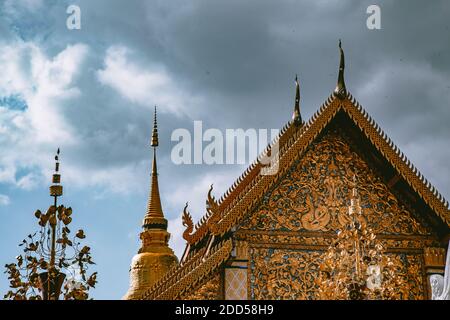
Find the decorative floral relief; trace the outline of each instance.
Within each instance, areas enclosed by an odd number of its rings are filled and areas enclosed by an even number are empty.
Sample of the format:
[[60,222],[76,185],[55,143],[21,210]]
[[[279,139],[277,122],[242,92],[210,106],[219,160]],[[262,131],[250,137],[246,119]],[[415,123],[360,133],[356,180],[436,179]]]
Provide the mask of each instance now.
[[397,288],[393,298],[397,300],[399,299],[404,300],[422,300],[426,298],[426,292],[424,287],[423,268],[423,259],[422,255],[417,255],[402,253],[397,254],[390,254],[390,257],[393,263],[397,273],[402,282]]
[[251,297],[256,300],[269,299],[291,300],[296,299],[314,299],[316,293],[318,289],[314,281],[318,273],[321,256],[324,253],[312,251],[299,251],[272,249],[251,249]]
[[220,288],[221,278],[219,274],[218,274],[197,289],[180,298],[183,300],[216,300],[221,299],[220,294]]
[[[267,233],[260,233],[254,234],[249,231],[249,233],[241,233],[235,238],[252,243],[256,243],[260,245],[271,245],[286,246],[284,245],[293,246],[321,246],[328,247],[332,242],[333,238],[329,237],[323,237],[319,235],[313,236],[304,236],[301,234],[284,234],[280,232],[275,232],[271,234]],[[425,238],[417,237],[413,239],[380,239],[381,243],[387,248],[403,249],[407,250],[412,249],[422,249],[425,247],[431,247],[440,245],[437,241],[432,238]]]
[[[290,299],[309,300],[318,298],[318,285],[315,283],[319,273],[319,267],[324,253],[320,251],[275,249],[259,248],[252,248],[250,251],[251,259],[250,290],[252,299],[260,300],[267,299]],[[422,255],[399,253],[390,255],[396,269],[403,283],[395,289],[394,299],[425,299],[425,294],[424,283],[422,275]]]
[[288,174],[267,193],[259,206],[251,216],[242,225],[242,229],[258,230],[299,231],[319,231],[324,232],[338,230],[348,223],[345,213],[348,209],[353,174],[357,179],[357,183],[364,215],[370,227],[378,234],[401,234],[405,235],[418,234],[429,234],[430,232],[417,221],[398,201],[383,182],[374,174],[363,160],[354,152],[350,148],[347,142],[336,132],[329,132],[320,140],[311,145],[305,155],[289,170]]

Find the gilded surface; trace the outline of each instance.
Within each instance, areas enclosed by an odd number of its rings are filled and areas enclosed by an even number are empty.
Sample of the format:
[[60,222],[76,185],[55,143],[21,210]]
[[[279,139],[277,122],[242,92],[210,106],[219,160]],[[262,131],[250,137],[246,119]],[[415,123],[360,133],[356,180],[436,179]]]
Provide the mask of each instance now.
[[181,297],[182,300],[216,300],[220,299],[220,290],[221,284],[220,275],[218,274],[204,284],[199,288],[191,293]]
[[330,131],[310,146],[305,154],[264,196],[254,211],[242,224],[240,229],[235,235],[236,239],[247,241],[250,247],[250,272],[249,291],[252,299],[318,299],[318,288],[316,281],[324,250],[331,244],[336,231],[348,225],[347,217],[353,174],[356,178],[363,212],[363,218],[379,237],[381,242],[386,245],[395,267],[403,282],[395,292],[394,297],[398,299],[424,299],[426,295],[423,267],[423,247],[432,245],[435,241],[430,229],[418,221],[411,212],[404,208],[381,180],[355,152],[338,132]]
[[324,232],[338,230],[347,224],[346,213],[349,203],[351,177],[356,174],[364,214],[369,226],[378,234],[406,235],[417,234],[425,235],[430,233],[400,204],[387,187],[370,169],[364,161],[353,151],[339,134],[335,132],[329,132],[319,142],[312,144],[305,155],[290,169],[285,177],[275,184],[272,188],[264,197],[261,203],[243,228],[253,230],[306,231],[319,231]]
[[398,254],[391,254],[390,257],[400,281],[400,285],[397,286],[394,291],[393,299],[398,300],[422,300],[427,298],[425,286],[424,287],[425,281],[423,269],[423,256],[403,253]]
[[202,284],[205,279],[209,279],[212,275],[218,275],[221,266],[229,257],[233,248],[231,240],[225,240],[218,244],[210,250],[209,254],[205,257],[205,251],[201,250],[185,263],[177,268],[166,273],[152,288],[142,295],[142,299],[147,299],[152,300],[177,299],[192,294],[196,291],[197,285]]
[[318,288],[314,281],[318,274],[322,253],[317,251],[298,251],[278,249],[251,249],[251,281],[250,288],[251,298],[256,300],[273,299],[289,300],[298,299],[306,300],[310,299],[314,299]]
[[[301,248],[302,247],[323,247],[323,250],[332,243],[333,235],[316,232],[307,234],[291,232],[280,232],[276,231],[272,232],[254,231],[246,231],[244,232],[240,232],[236,236],[237,239],[248,241],[261,247],[278,247],[276,246]],[[379,237],[382,244],[388,248],[395,249],[412,250],[421,251],[426,246],[432,246],[437,244],[436,240],[428,236],[424,237],[412,236],[405,237],[399,236],[392,236],[388,238]]]
[[242,267],[240,268],[225,268],[224,290],[225,300],[247,300],[247,282],[248,277],[247,272],[247,268]]
[[[251,299],[261,300],[268,299],[291,299],[307,300],[318,299],[318,285],[315,283],[319,273],[319,267],[324,253],[320,251],[259,248],[252,248],[250,252],[252,261],[251,263],[250,288]],[[402,282],[395,290],[394,299],[425,299],[426,295],[422,270],[423,264],[423,259],[421,254],[413,254],[399,253],[390,255],[397,273],[401,276]]]
[[431,247],[426,247],[428,248],[424,248],[424,257],[425,265],[426,267],[430,267],[445,268],[445,264],[446,252],[445,248]]

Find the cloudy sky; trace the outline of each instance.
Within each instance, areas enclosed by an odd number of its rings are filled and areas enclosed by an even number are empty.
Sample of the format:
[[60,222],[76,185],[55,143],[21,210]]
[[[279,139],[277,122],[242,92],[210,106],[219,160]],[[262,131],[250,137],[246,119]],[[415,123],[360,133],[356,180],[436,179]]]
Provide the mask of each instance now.
[[[149,144],[154,104],[159,107],[159,176],[164,212],[169,220],[172,246],[179,256],[183,248],[180,216],[184,203],[188,200],[195,220],[203,215],[208,186],[214,182],[216,196],[220,196],[244,169],[243,165],[174,165],[169,155],[175,144],[169,137],[176,128],[185,128],[193,132],[193,120],[202,120],[204,129],[251,128],[265,129],[280,128],[291,118],[294,96],[294,76],[298,73],[302,88],[302,116],[307,120],[329,95],[335,86],[339,59],[337,41],[341,37],[346,55],[346,86],[399,147],[446,198],[450,198],[449,164],[450,116],[450,4],[448,0],[422,1],[401,0],[391,1],[327,0],[305,1],[240,1],[48,0],[0,0],[0,266],[12,261],[19,251],[16,244],[37,226],[33,214],[36,209],[46,210],[51,203],[48,193],[55,150],[61,146],[62,178],[65,189],[63,203],[74,208],[73,228],[84,227],[99,273],[99,283],[92,296],[98,299],[119,299],[127,291],[129,263],[139,247],[138,235],[147,200],[151,154]],[[381,30],[370,30],[366,27],[367,7],[377,3],[381,9]],[[81,8],[81,30],[68,30],[66,8],[73,3]],[[6,292],[9,284],[4,274],[0,279],[0,292]]]

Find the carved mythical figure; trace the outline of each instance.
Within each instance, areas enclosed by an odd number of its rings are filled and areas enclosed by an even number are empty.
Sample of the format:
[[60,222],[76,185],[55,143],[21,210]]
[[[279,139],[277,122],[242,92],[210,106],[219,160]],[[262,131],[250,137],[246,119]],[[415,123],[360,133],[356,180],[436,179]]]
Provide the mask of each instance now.
[[432,300],[450,300],[450,240],[449,245],[447,252],[446,264],[444,276],[436,274],[430,277],[430,281],[432,292]]
[[183,233],[183,238],[187,241],[189,242],[192,236],[192,234],[194,230],[194,225],[191,214],[187,211],[188,203],[186,203],[186,204],[183,211],[182,219],[182,223],[185,228],[186,226],[186,230]]

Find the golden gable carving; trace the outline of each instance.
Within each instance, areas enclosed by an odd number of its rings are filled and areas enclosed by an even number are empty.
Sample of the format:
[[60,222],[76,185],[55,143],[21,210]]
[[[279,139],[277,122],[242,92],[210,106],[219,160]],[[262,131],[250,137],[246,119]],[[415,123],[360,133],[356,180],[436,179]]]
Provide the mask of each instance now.
[[383,234],[408,235],[416,234],[427,235],[431,232],[419,223],[398,201],[383,182],[374,174],[361,157],[351,150],[347,142],[336,132],[329,132],[320,141],[313,143],[305,154],[293,167],[263,198],[262,202],[251,216],[247,223],[243,223],[243,229],[258,230],[303,231],[321,231],[325,232],[338,230],[348,223],[346,212],[348,208],[353,175],[356,175],[364,216],[368,223],[375,233]]

